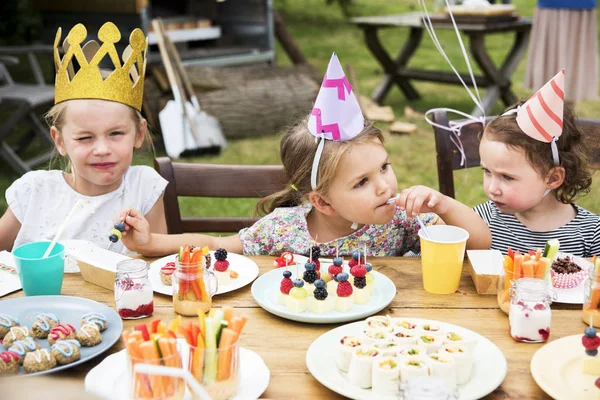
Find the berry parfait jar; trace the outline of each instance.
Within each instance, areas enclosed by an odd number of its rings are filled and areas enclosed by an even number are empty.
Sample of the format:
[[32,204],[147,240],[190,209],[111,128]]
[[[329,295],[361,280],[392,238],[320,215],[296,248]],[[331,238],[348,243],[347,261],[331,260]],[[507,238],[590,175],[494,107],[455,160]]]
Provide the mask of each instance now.
[[548,282],[542,279],[532,278],[522,278],[515,281],[513,286],[509,290],[511,295],[509,317],[510,334],[513,339],[520,342],[535,343],[546,342],[550,334],[551,316],[551,311],[550,304],[556,297],[554,291],[549,289]]
[[117,265],[117,269],[114,289],[116,306],[118,313],[122,319],[135,319],[148,317],[153,314],[153,291],[148,276],[148,271],[150,266],[146,261],[137,259],[120,261]]

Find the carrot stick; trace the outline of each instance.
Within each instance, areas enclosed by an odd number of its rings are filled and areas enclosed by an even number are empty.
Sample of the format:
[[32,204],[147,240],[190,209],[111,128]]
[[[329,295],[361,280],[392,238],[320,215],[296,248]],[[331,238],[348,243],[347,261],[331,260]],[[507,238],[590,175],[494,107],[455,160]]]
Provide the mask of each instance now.
[[523,260],[523,256],[520,254],[515,254],[514,259],[514,279],[516,280],[520,279],[523,275],[522,272],[522,268],[521,268]]
[[204,280],[203,280],[202,276],[199,276],[197,280],[197,284],[199,288],[203,301],[208,301],[209,297],[204,284]]
[[522,257],[523,262],[525,262],[530,260],[531,256],[530,254],[524,254]]
[[593,255],[592,260],[592,264],[595,266],[597,259],[597,255]]
[[203,297],[201,293],[201,291],[198,285],[198,281],[196,280],[190,280],[190,282],[194,295],[195,296],[197,301],[202,301]]
[[224,313],[224,315],[223,319],[229,323],[231,319],[233,316],[233,308],[231,307],[223,307],[222,309]]
[[[170,347],[166,338],[160,338],[156,341],[160,350],[163,360],[165,366],[171,367],[173,363],[171,351]],[[175,393],[175,387],[174,378],[165,376],[163,378],[163,382],[166,389],[166,393],[169,397]]]
[[219,345],[219,353],[217,369],[217,381],[229,380],[232,368],[233,348],[236,343],[238,338],[238,333],[228,328],[224,328],[221,333]]
[[141,331],[134,330],[136,331],[129,332],[129,338],[133,338],[136,340],[143,341],[143,336]]
[[522,262],[522,266],[523,276],[526,277],[534,277],[534,261],[530,260]]
[[125,330],[122,333],[122,338],[125,343],[126,343],[129,338],[129,331]]
[[510,287],[510,283],[514,276],[514,264],[513,260],[510,256],[506,255],[504,257],[504,264],[505,276],[504,287],[506,291]]
[[172,363],[174,367],[181,368],[182,364],[180,356],[177,350],[177,340],[173,338],[168,338],[168,343],[170,348],[170,352],[173,356]]
[[239,337],[246,323],[248,318],[245,316],[243,315],[238,317],[240,321],[238,326],[236,330]]
[[205,347],[204,340],[201,334],[198,334],[197,339],[197,346],[194,353],[193,358],[193,362],[192,366],[193,374],[200,384],[204,383],[203,382],[203,378],[204,374],[203,367],[205,355]]
[[199,321],[199,325],[200,331],[204,339],[205,335],[205,322],[206,316],[203,311],[199,308],[197,309],[197,313]]
[[[160,365],[159,357],[157,349],[154,343],[150,341],[145,341],[140,344],[139,347],[144,359],[144,362],[153,365]],[[150,376],[150,381],[151,383],[153,396],[159,398],[164,395],[164,390],[162,382],[161,376],[157,376],[153,375],[155,376]]]
[[[137,374],[133,377],[135,378],[134,389],[135,394],[139,397],[146,398],[152,398],[152,390],[149,381],[145,375],[137,375]],[[137,340],[131,337],[126,341],[126,348],[131,360],[132,366],[131,364],[132,371],[134,365],[139,362],[143,359],[139,346],[141,342],[135,341]]]
[[538,261],[540,260],[542,253],[542,249],[537,249],[535,255],[535,260]]

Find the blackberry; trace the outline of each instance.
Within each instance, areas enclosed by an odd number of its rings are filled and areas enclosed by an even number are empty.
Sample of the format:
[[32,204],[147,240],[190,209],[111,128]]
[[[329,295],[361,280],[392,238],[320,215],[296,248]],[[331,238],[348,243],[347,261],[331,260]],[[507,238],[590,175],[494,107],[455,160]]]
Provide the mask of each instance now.
[[355,277],[354,280],[354,286],[360,289],[364,288],[366,285],[366,277]]
[[314,283],[317,279],[317,275],[316,271],[312,270],[306,270],[304,273],[303,277],[305,282],[310,283]]
[[216,259],[220,261],[226,260],[227,256],[227,252],[225,249],[221,248],[218,248],[214,253]]
[[315,260],[319,258],[321,254],[321,250],[320,250],[319,246],[312,246],[312,259]]
[[324,300],[327,298],[328,294],[326,289],[324,288],[318,288],[314,290],[314,293],[313,293],[316,300]]

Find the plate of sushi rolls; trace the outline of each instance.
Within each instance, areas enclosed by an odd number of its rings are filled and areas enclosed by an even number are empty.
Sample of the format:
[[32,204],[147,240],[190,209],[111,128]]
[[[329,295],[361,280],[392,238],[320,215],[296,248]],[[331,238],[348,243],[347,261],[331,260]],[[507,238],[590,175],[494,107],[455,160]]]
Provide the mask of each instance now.
[[308,349],[306,357],[307,366],[312,375],[323,385],[340,394],[353,399],[368,399],[399,398],[402,389],[419,379],[431,379],[441,385],[440,390],[461,400],[481,398],[495,390],[504,380],[507,370],[507,362],[501,350],[489,340],[475,332],[459,326],[438,321],[415,318],[396,318],[378,315],[330,330],[315,340]]

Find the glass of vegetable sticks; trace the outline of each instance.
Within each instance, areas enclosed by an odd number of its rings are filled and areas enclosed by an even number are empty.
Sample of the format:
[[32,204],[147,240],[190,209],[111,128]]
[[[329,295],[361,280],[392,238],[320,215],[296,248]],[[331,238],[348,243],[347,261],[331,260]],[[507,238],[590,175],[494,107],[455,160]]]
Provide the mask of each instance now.
[[173,276],[173,304],[175,312],[184,316],[197,316],[197,309],[201,309],[204,312],[208,312],[212,305],[212,296],[218,291],[218,282],[214,273],[205,267],[205,260],[203,256],[195,259],[193,255],[182,261],[176,260],[176,270]]
[[594,267],[590,267],[588,277],[584,284],[584,292],[583,313],[582,318],[585,323],[595,327],[600,327],[600,258],[594,255],[592,262]]

